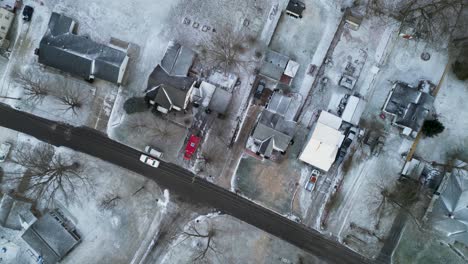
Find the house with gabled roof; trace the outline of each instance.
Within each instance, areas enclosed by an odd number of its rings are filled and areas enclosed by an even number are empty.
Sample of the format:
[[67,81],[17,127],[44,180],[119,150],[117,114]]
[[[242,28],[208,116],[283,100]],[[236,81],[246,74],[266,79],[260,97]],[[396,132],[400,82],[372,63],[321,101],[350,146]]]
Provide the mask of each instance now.
[[122,84],[129,58],[124,50],[98,43],[85,36],[75,35],[76,22],[71,18],[64,15],[53,12],[50,18],[47,30],[40,42],[38,53],[39,63],[79,76],[87,80],[91,81],[96,78],[101,79],[118,84]]

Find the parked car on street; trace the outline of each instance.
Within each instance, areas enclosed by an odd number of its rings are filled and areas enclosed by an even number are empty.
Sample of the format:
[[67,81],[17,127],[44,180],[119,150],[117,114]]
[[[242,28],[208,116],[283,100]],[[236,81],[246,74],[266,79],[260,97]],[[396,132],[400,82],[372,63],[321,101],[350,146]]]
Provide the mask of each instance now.
[[34,11],[34,8],[28,5],[24,5],[26,6],[23,9],[22,16],[23,14],[23,20],[26,21],[31,21],[32,16]]
[[196,151],[201,140],[201,138],[192,134],[189,139],[186,146],[184,155],[184,159],[186,160],[190,160],[192,157],[192,156]]
[[0,162],[4,162],[6,159],[9,153],[11,148],[11,144],[7,142],[5,142],[0,145]]
[[163,157],[163,153],[160,151],[150,146],[146,146],[144,150],[145,152],[154,157],[157,158],[161,159]]
[[150,166],[157,168],[159,166],[160,162],[157,160],[144,154],[141,154],[140,159],[140,161]]
[[306,183],[305,188],[307,191],[311,191],[315,189],[315,184],[316,186],[317,179],[321,172],[315,169],[312,171],[311,175],[309,179]]

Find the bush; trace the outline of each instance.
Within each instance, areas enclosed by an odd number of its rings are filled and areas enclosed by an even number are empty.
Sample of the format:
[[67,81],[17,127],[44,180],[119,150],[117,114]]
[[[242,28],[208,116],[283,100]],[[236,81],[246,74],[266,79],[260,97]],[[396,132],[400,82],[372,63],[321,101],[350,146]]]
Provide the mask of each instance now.
[[457,78],[461,80],[467,80],[468,78],[468,61],[464,62],[458,61],[456,61],[452,66],[453,71]]
[[423,125],[422,130],[422,132],[425,136],[432,137],[441,133],[445,128],[443,124],[439,121],[436,119],[432,120],[426,120]]
[[128,99],[127,99],[124,104],[123,107],[125,111],[127,114],[131,114],[135,113],[142,112],[146,111],[148,108],[148,106],[145,101],[143,97],[132,97]]

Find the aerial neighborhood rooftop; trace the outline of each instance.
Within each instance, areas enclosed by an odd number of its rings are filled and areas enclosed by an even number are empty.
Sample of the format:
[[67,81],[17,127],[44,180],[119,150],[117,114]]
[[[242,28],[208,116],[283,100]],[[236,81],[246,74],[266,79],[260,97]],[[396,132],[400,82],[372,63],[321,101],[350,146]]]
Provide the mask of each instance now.
[[0,0],[0,263],[163,263],[468,263],[468,105],[464,102],[468,91],[468,4],[466,0],[339,1],[319,0],[182,0],[84,1],[63,0]]

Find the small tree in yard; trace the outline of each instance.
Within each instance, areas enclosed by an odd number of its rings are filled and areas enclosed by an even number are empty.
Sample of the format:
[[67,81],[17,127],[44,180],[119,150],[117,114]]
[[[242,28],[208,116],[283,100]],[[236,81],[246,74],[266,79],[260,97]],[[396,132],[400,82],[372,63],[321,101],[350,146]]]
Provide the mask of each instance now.
[[423,125],[422,129],[422,133],[426,136],[428,137],[432,137],[437,135],[443,132],[445,128],[443,124],[439,121],[436,119],[432,120],[426,120]]
[[456,60],[452,66],[453,71],[459,80],[467,80],[468,78],[468,60],[464,62]]
[[78,90],[70,88],[65,88],[55,95],[56,99],[66,108],[62,109],[66,112],[71,111],[75,115],[77,115],[79,110],[84,106],[84,98],[80,93]]
[[199,242],[197,243],[198,251],[193,259],[193,262],[197,262],[206,259],[207,255],[210,251],[214,253],[220,253],[216,249],[215,243],[214,239],[217,234],[217,230],[210,224],[205,232],[200,232],[194,224],[190,224],[186,231],[183,231],[182,234],[184,237],[182,242],[189,238],[195,238],[204,239],[203,243]]
[[55,153],[54,147],[48,144],[42,143],[34,147],[28,144],[21,144],[16,150],[13,156],[13,162],[24,167],[24,173],[5,173],[7,176],[6,180],[18,183],[23,182],[27,182],[26,194],[37,200],[42,199],[49,206],[55,201],[58,196],[62,196],[66,203],[73,200],[76,196],[76,189],[82,186],[86,188],[90,186],[88,177],[82,174],[83,168],[81,164],[77,162],[65,157],[61,154]]
[[202,59],[209,68],[220,69],[225,73],[232,71],[238,71],[242,69],[248,69],[249,65],[252,61],[243,59],[242,56],[246,50],[245,44],[247,43],[245,36],[235,32],[231,29],[222,29],[211,35],[211,38],[204,41],[201,45],[200,54]]
[[128,99],[127,99],[124,104],[123,107],[126,113],[129,114],[137,113],[147,111],[148,109],[148,107],[143,97],[132,97]]
[[24,91],[24,95],[26,96],[26,100],[34,104],[41,104],[46,96],[47,96],[51,93],[45,83],[39,80],[34,82],[32,79],[32,74],[27,73],[23,74],[15,72],[12,77],[19,83],[21,84]]

